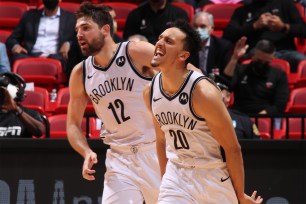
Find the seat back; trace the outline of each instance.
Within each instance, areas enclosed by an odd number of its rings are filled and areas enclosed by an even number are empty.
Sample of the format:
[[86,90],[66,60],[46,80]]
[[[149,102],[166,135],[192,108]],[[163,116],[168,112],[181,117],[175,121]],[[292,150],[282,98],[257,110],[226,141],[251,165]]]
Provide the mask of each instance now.
[[[67,115],[65,114],[58,114],[60,115],[55,115],[51,116],[48,118],[50,125],[50,138],[67,138],[67,132],[66,127]],[[95,118],[90,117],[89,120],[89,131],[88,129],[89,135],[87,136],[91,137],[91,135],[94,131],[96,129],[96,125]],[[83,118],[82,121],[81,128],[83,132],[84,136],[86,136],[86,118]]]
[[190,22],[191,24],[193,19],[193,18],[195,11],[194,12],[194,7],[191,5],[186,3],[180,2],[172,2],[172,6],[173,5],[182,9],[186,12],[189,18]]
[[[74,13],[80,8],[80,6],[81,0],[79,3],[75,2],[65,2],[67,1],[63,2],[61,2],[63,1],[59,2],[60,9],[61,8],[69,12]],[[39,7],[37,8],[41,9],[45,8],[44,7],[43,3],[42,5],[41,3]]]
[[[281,70],[285,72],[287,75],[287,77],[290,73],[290,63],[289,65],[288,61],[281,59],[274,58],[271,63],[271,66]],[[241,63],[244,64],[248,64],[253,60],[249,59],[247,60],[245,60]]]
[[5,43],[8,37],[10,36],[12,32],[8,30],[0,30],[0,42]]
[[117,28],[119,32],[122,32],[124,29],[126,21],[126,19],[129,13],[133,10],[138,7],[136,4],[124,2],[103,2],[102,5],[107,5],[114,9],[115,13],[116,11],[116,16]]
[[208,12],[214,16],[214,29],[217,30],[224,30],[228,24],[236,8],[237,8],[243,5],[241,4],[229,4],[223,3],[225,4],[206,4],[206,5],[202,7],[202,11]]
[[25,59],[20,59],[15,61],[13,65],[13,72],[14,72],[20,75],[24,78],[26,82],[34,82],[35,87],[36,86],[40,86],[48,88],[48,90],[51,90],[53,86],[59,86],[61,82],[60,77],[62,74],[62,67],[60,61],[58,60],[47,58],[23,58]]
[[24,105],[24,106],[38,111],[43,114],[47,113],[46,112],[49,101],[49,94],[47,90],[47,89],[40,87],[36,87],[35,86],[34,91],[25,91],[26,95],[25,99],[22,101],[22,105]]
[[269,118],[259,118],[258,117],[257,122],[255,118],[251,118],[252,121],[256,124],[258,129],[260,133],[260,136],[264,139],[272,138],[271,137],[271,119]]
[[[284,121],[283,119],[283,123],[282,125],[284,130],[288,129],[288,138],[291,139],[301,139],[302,137],[302,122],[303,122],[302,118],[288,118],[288,126],[285,119]],[[304,136],[306,139],[306,118],[304,121]],[[285,139],[286,137],[285,133],[284,135],[283,133],[282,139]]]
[[28,4],[24,3],[14,2],[0,2],[0,29],[7,30],[11,31],[16,27],[24,13],[29,10],[29,8]]

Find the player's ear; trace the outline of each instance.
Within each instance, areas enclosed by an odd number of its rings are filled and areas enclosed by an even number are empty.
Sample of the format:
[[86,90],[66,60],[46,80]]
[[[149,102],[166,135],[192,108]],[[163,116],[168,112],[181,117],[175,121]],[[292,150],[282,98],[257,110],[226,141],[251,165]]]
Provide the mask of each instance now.
[[102,26],[101,30],[103,34],[111,33],[110,32],[110,27],[107,23],[106,25]]
[[190,55],[191,54],[187,51],[182,51],[179,55],[179,59],[182,61],[186,61],[187,59]]

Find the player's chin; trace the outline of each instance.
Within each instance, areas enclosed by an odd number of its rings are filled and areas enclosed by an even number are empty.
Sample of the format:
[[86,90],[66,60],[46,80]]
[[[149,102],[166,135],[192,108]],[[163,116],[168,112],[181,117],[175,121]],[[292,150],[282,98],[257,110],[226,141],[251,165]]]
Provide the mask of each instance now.
[[153,58],[151,61],[151,65],[152,67],[156,67],[160,65],[160,62],[156,59]]

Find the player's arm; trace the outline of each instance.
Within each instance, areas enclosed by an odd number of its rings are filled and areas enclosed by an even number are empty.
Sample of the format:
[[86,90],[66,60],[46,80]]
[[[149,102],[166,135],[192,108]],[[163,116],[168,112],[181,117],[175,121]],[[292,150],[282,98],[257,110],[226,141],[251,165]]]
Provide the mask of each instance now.
[[152,77],[159,71],[158,68],[153,68],[150,63],[153,57],[155,48],[152,44],[144,41],[135,42],[131,41],[128,46],[128,52],[133,62],[133,63],[138,70],[139,71],[147,76],[151,76]]
[[261,203],[262,200],[259,195],[256,202],[255,200],[256,193],[252,195],[252,198],[248,196],[244,193],[244,171],[243,160],[240,146],[233,127],[232,121],[224,104],[222,100],[221,92],[213,85],[206,80],[201,80],[197,85],[195,89],[194,96],[192,99],[193,104],[196,114],[202,117],[206,120],[208,126],[217,142],[222,146],[225,152],[226,157],[226,161],[230,176],[238,199],[240,203]]
[[82,173],[84,178],[88,180],[94,180],[95,178],[91,174],[95,173],[95,171],[91,169],[93,164],[97,163],[97,156],[90,148],[85,137],[82,132],[81,125],[84,113],[88,100],[84,87],[82,77],[82,63],[80,63],[72,70],[71,77],[69,83],[70,98],[68,106],[67,121],[67,131],[68,139],[70,144],[84,159],[83,169]]
[[151,96],[150,92],[150,85],[148,84],[145,88],[143,93],[144,99],[148,109],[150,112],[151,113],[154,125],[156,134],[156,146],[158,157],[160,167],[161,177],[164,175],[166,168],[167,161],[168,161],[166,157],[166,143],[165,136],[159,125],[154,117],[151,109],[150,100]]

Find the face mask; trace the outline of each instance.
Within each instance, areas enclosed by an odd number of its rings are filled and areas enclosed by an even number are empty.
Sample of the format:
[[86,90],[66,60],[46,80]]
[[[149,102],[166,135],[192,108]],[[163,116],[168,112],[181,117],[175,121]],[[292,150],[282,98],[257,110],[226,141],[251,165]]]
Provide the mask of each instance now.
[[12,98],[13,99],[15,99],[17,95],[18,89],[17,87],[11,84],[8,84],[7,89],[7,90]]
[[252,71],[255,75],[260,76],[265,75],[269,68],[269,64],[265,63],[261,61],[252,61],[251,63]]
[[208,39],[210,35],[209,34],[207,29],[203,28],[197,28],[196,30],[200,36],[201,40],[204,41]]
[[51,10],[52,11],[58,6],[59,2],[58,0],[43,0],[44,7],[48,10]]

